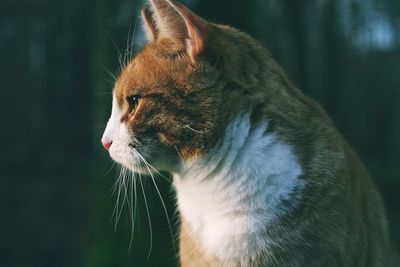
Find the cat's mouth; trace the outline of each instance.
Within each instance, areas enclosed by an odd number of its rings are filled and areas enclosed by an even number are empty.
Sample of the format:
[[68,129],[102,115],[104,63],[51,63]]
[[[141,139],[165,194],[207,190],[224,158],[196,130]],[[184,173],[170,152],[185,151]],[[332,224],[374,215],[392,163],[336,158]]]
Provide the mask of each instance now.
[[135,173],[148,175],[152,175],[160,172],[159,171],[155,166],[154,168],[154,160],[152,155],[144,151],[140,152],[138,146],[135,144],[130,144],[128,145],[130,152],[130,156],[131,154],[129,165],[130,165],[129,169]]
[[112,145],[109,151],[110,155],[113,160],[121,165],[125,168],[135,173],[142,174],[153,174],[157,171],[151,164],[146,156],[141,154],[135,146],[131,145],[121,145],[116,142],[116,143]]
[[128,169],[132,172],[136,174],[143,175],[152,175],[158,173],[158,171],[151,165],[146,161],[141,160],[137,158],[136,159],[132,159],[129,161],[123,160],[125,161],[114,160],[118,163],[124,167]]
[[145,166],[139,165],[132,165],[132,166],[128,168],[134,173],[136,174],[151,175],[156,173],[156,171],[152,170],[149,166],[149,168]]
[[140,174],[145,174],[150,175],[155,173],[158,172],[148,161],[145,157],[134,148],[130,146],[129,147],[132,155],[131,160],[129,165],[129,169],[135,173]]

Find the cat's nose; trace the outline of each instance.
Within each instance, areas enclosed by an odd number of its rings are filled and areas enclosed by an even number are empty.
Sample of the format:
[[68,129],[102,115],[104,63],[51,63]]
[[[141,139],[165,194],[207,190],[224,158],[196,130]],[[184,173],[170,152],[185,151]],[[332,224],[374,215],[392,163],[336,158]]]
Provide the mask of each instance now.
[[105,139],[102,139],[102,143],[104,148],[108,151],[110,148],[112,144],[112,141],[109,141]]

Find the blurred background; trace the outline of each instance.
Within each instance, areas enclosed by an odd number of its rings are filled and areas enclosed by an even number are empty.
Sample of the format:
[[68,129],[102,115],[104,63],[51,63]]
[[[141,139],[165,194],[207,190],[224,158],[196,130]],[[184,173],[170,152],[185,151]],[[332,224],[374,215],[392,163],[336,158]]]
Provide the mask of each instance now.
[[[174,266],[175,254],[167,221],[158,193],[150,180],[144,181],[145,200],[142,191],[138,191],[134,234],[132,236],[131,217],[127,209],[123,210],[117,226],[113,211],[118,195],[111,192],[119,172],[101,146],[100,139],[110,112],[113,76],[118,74],[118,54],[132,44],[139,50],[144,41],[139,14],[143,2],[136,0],[1,0],[0,5],[0,126],[0,266],[94,266],[98,267],[153,266]],[[383,195],[387,208],[393,240],[400,246],[400,83],[400,0],[389,0],[190,0],[182,1],[202,16],[213,21],[232,25],[260,39],[269,49],[291,78],[302,90],[322,103],[341,131],[360,155]],[[173,192],[163,179],[158,179],[157,184],[165,201],[173,230],[176,225]],[[146,203],[150,211],[151,232],[149,226]]]

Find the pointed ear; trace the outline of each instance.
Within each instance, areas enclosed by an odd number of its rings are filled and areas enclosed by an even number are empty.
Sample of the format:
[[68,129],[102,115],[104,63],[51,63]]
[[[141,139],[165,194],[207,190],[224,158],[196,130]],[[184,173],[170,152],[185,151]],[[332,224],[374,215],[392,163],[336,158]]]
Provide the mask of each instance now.
[[209,32],[209,27],[203,19],[196,15],[185,6],[173,0],[167,0],[170,5],[173,6],[176,11],[180,14],[184,21],[186,26],[188,36],[187,37],[187,46],[189,55],[194,63],[205,50],[206,48],[206,43],[208,38]]
[[145,31],[147,39],[150,42],[156,39],[157,39],[158,31],[156,27],[155,22],[152,16],[152,15],[147,7],[146,7],[142,9],[141,14],[143,23],[143,27]]
[[209,27],[206,22],[180,3],[172,0],[150,0],[153,8],[155,24],[159,32],[158,37],[164,37],[178,41],[185,45],[193,64],[197,61],[198,57],[203,53],[206,47],[206,42],[208,37]]
[[187,34],[187,30],[186,30],[184,22],[182,18],[176,10],[165,0],[150,0],[151,5],[156,28],[159,33],[157,37],[160,38],[164,37],[169,39],[178,40],[184,40]]

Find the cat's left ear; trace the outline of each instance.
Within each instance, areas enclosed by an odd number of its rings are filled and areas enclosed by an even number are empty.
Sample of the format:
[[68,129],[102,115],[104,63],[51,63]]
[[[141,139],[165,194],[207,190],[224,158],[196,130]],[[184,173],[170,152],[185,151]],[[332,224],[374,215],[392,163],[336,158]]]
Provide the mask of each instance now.
[[204,53],[206,49],[207,40],[209,35],[209,27],[205,21],[187,8],[181,4],[173,0],[165,0],[177,11],[184,21],[187,29],[187,36],[186,40],[187,44],[187,51],[193,63],[197,61],[200,55]]
[[156,27],[155,22],[152,15],[150,11],[147,7],[146,7],[142,9],[141,13],[143,25],[143,27],[145,31],[147,39],[150,42],[156,39],[157,39],[158,33],[158,31]]

